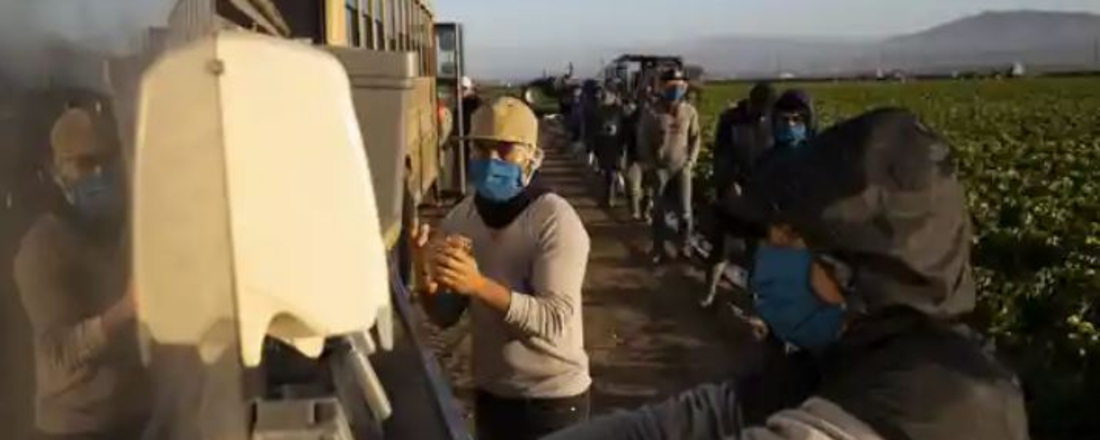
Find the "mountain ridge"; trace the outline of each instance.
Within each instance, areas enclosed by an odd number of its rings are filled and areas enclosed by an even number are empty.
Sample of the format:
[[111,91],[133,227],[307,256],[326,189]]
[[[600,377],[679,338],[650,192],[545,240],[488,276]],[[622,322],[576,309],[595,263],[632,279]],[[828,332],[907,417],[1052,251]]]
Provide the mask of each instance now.
[[1086,12],[1058,12],[1031,10],[988,11],[950,21],[916,32],[883,37],[718,36],[658,44],[647,44],[630,47],[601,47],[598,43],[584,47],[565,47],[541,49],[523,48],[486,48],[486,53],[478,54],[479,47],[471,48],[470,52],[474,75],[501,78],[514,78],[536,76],[527,65],[561,71],[570,61],[577,64],[579,74],[595,74],[603,61],[609,61],[622,52],[656,52],[681,54],[688,62],[703,66],[710,76],[719,78],[773,76],[786,72],[801,76],[830,76],[865,74],[878,71],[902,70],[920,73],[949,73],[954,71],[1004,69],[1021,62],[1031,70],[1042,71],[1100,69],[1100,15]]

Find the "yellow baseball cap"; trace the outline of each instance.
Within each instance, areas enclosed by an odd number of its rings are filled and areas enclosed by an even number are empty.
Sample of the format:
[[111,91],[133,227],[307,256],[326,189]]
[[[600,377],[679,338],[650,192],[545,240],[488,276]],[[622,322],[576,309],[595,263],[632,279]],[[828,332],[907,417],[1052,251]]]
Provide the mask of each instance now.
[[522,144],[537,148],[539,127],[538,120],[531,108],[518,99],[510,97],[503,97],[495,100],[489,105],[480,107],[472,116],[471,131],[467,138],[473,140],[486,140]]
[[92,116],[86,110],[75,108],[69,108],[53,124],[50,134],[50,141],[54,161],[58,162],[69,159],[93,156],[103,156],[111,153],[110,147],[101,137],[94,124]]

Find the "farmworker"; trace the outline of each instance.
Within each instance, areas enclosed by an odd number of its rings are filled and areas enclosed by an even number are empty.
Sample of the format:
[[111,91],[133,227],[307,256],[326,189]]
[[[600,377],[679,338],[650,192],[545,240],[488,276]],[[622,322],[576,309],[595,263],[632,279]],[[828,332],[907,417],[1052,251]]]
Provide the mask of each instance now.
[[580,103],[580,96],[581,92],[580,88],[575,85],[564,82],[559,97],[559,109],[567,131],[570,143],[578,139],[579,133],[574,123],[576,116],[576,110]]
[[488,440],[515,440],[534,439],[588,418],[591,380],[583,340],[581,288],[589,255],[589,237],[577,213],[564,198],[529,183],[544,155],[538,144],[538,122],[532,110],[520,101],[505,96],[480,109],[474,116],[471,137],[475,147],[470,174],[477,193],[460,202],[442,221],[438,235],[423,227],[414,238],[414,259],[419,279],[417,288],[425,310],[432,320],[443,327],[454,325],[465,311],[470,311],[473,337],[473,372],[477,390],[475,409],[477,438]]
[[438,141],[441,147],[442,146],[449,144],[451,134],[453,133],[454,121],[454,113],[446,103],[442,100],[439,100],[437,107],[438,137]]
[[615,205],[616,193],[624,180],[622,173],[625,162],[625,139],[623,127],[624,116],[622,107],[618,100],[618,96],[611,89],[604,89],[600,94],[600,106],[597,111],[596,124],[597,129],[595,154],[601,171],[604,194],[603,204],[609,208]]
[[[1013,373],[987,352],[961,318],[974,310],[976,288],[968,261],[971,233],[964,192],[948,145],[907,110],[887,109],[872,112],[833,128],[804,148],[761,169],[735,204],[744,221],[759,225],[766,231],[757,250],[751,283],[757,297],[756,308],[775,336],[806,354],[800,369],[771,366],[751,380],[702,386],[661,403],[603,417],[548,437],[553,440],[619,439],[893,439],[936,440],[940,439],[1021,440],[1029,438],[1021,389]],[[758,398],[789,391],[789,400],[771,408],[760,408]],[[750,384],[776,384],[753,392]]]
[[642,209],[644,191],[643,186],[643,165],[639,160],[637,130],[639,120],[642,113],[637,103],[632,101],[628,101],[623,104],[624,117],[621,132],[623,138],[625,153],[625,170],[626,190],[629,201],[632,219],[636,221],[643,219],[643,213],[648,217],[648,210]]
[[482,104],[482,99],[478,93],[474,82],[469,76],[463,76],[461,80],[461,96],[463,112],[463,116],[461,121],[463,125],[463,132],[468,136],[470,132],[472,116]]
[[749,98],[720,114],[713,147],[713,173],[717,190],[717,205],[714,209],[714,225],[708,238],[713,247],[708,258],[707,295],[700,304],[705,308],[712,306],[717,296],[721,277],[732,257],[743,267],[749,266],[747,244],[743,238],[743,232],[734,219],[730,218],[721,207],[725,201],[738,195],[755,168],[755,162],[772,146],[771,125],[771,114],[777,93],[770,83],[760,82],[751,89]]
[[582,113],[583,141],[585,145],[585,158],[586,162],[594,171],[598,171],[598,165],[596,161],[595,151],[597,138],[600,129],[599,124],[599,116],[601,103],[600,98],[603,88],[599,81],[590,79],[585,81],[583,86],[582,105]]
[[693,170],[701,147],[701,133],[698,114],[695,108],[685,100],[688,84],[682,71],[673,69],[662,74],[662,96],[660,102],[646,109],[640,120],[638,130],[639,154],[649,170],[650,190],[653,201],[651,228],[653,241],[652,256],[655,264],[666,260],[665,240],[672,227],[668,223],[667,215],[674,212],[678,218],[679,243],[682,257],[691,258],[690,237],[693,229],[692,206],[692,184]]
[[14,277],[22,303],[32,327],[36,375],[35,422],[39,439],[97,439],[123,440],[139,438],[148,413],[149,383],[139,355],[134,294],[127,289],[129,278],[128,248],[125,244],[126,193],[117,146],[105,139],[90,112],[71,107],[57,119],[50,133],[50,175],[64,196],[63,201],[37,219],[23,239],[14,264]]
[[568,91],[567,105],[565,107],[565,115],[566,125],[569,136],[570,147],[573,153],[578,154],[584,149],[583,144],[583,116],[582,108],[583,96],[581,87],[575,85],[571,85]]
[[816,123],[812,98],[809,93],[799,89],[792,89],[783,93],[775,103],[772,115],[774,143],[776,149],[781,151],[799,148],[806,145],[816,132]]

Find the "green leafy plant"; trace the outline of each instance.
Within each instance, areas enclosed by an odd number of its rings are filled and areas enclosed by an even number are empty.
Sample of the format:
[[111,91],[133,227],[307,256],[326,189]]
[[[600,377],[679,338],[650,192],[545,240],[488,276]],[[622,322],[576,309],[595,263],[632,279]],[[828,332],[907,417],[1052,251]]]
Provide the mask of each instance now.
[[[900,83],[831,83],[797,84],[814,95],[823,127],[880,106],[901,106],[920,114],[925,123],[945,136],[954,150],[965,186],[975,232],[973,261],[980,288],[980,303],[974,319],[1023,378],[1027,390],[1034,434],[1039,438],[1076,438],[1085,433],[1100,435],[1095,397],[1100,391],[1100,78],[1044,78],[1023,80],[939,81]],[[709,141],[719,113],[734,101],[747,96],[748,84],[710,84],[698,105]],[[704,162],[698,175],[699,203],[711,195],[709,166]]]

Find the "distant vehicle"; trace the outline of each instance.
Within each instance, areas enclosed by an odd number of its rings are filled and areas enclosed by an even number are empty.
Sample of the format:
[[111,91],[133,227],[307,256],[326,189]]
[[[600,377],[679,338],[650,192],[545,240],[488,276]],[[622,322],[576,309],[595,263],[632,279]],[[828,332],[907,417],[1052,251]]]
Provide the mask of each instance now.
[[[659,85],[660,73],[668,69],[684,69],[684,63],[682,58],[678,56],[627,54],[621,56],[604,68],[601,78],[605,84],[614,85],[618,94],[636,100],[648,90],[656,90]],[[689,77],[689,80],[697,79]]]
[[581,80],[573,77],[574,69],[571,62],[565,74],[558,76],[552,75],[544,72],[543,76],[529,82],[524,85],[519,97],[533,107],[538,112],[544,103],[539,100],[543,99],[560,103],[571,95],[573,91],[581,86]]
[[1008,74],[1009,77],[1022,77],[1026,75],[1027,71],[1025,65],[1021,62],[1015,62],[1011,68]]

